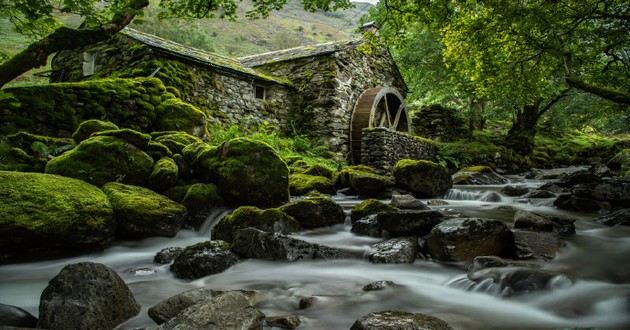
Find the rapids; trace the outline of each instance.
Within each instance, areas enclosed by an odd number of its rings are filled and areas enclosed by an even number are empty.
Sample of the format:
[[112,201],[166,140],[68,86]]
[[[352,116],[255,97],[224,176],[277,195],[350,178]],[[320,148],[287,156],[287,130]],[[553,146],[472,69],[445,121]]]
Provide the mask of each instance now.
[[[223,209],[216,209],[199,231],[181,230],[175,238],[153,238],[140,241],[119,241],[105,251],[70,258],[0,266],[0,302],[21,307],[37,316],[40,295],[49,280],[57,274],[64,265],[81,261],[91,261],[105,264],[117,271],[129,286],[142,307],[141,314],[119,327],[124,329],[156,325],[147,315],[147,308],[166,298],[185,290],[203,286],[218,289],[253,289],[261,291],[265,299],[258,306],[267,316],[297,314],[303,319],[300,329],[348,329],[356,319],[370,312],[392,309],[426,313],[441,318],[457,329],[533,329],[590,327],[624,329],[630,328],[630,227],[606,227],[590,221],[597,215],[570,213],[553,208],[551,199],[530,200],[502,195],[498,191],[504,186],[455,186],[442,200],[448,204],[430,206],[470,216],[489,218],[510,222],[515,211],[521,209],[547,214],[567,215],[577,219],[576,226],[577,234],[567,240],[567,244],[555,259],[542,268],[557,271],[576,279],[572,284],[560,276],[547,290],[507,297],[489,283],[470,284],[466,279],[466,268],[460,264],[446,264],[417,260],[414,264],[396,265],[374,264],[359,260],[308,261],[290,263],[249,260],[241,262],[224,272],[190,282],[174,278],[166,265],[157,265],[152,262],[154,254],[165,247],[190,245],[207,239],[213,224],[230,211]],[[348,224],[299,233],[293,236],[312,242],[366,252],[378,239],[357,236],[351,233]],[[391,280],[403,286],[382,291],[362,292],[363,285],[378,280]],[[347,210],[361,201],[355,197],[339,195],[333,198]],[[299,298],[316,296],[316,303],[308,309],[296,310]],[[544,183],[513,176],[510,184],[516,183],[536,187]]]

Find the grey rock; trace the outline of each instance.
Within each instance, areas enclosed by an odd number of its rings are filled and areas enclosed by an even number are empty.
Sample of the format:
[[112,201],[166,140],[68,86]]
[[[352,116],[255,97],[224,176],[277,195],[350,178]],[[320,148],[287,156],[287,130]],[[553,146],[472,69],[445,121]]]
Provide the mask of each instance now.
[[294,218],[299,222],[301,227],[309,229],[314,228],[329,226],[336,224],[343,224],[346,216],[342,207],[329,198],[323,197],[317,197],[315,198],[309,198],[289,203],[281,206],[281,210]]
[[120,277],[111,269],[101,264],[85,262],[65,266],[49,283],[42,293],[40,303],[38,328],[61,329],[113,329],[119,324],[134,316],[140,311],[140,307],[136,302],[131,292]]
[[495,256],[478,256],[473,259],[472,263],[468,267],[469,271],[474,272],[484,269],[488,268],[509,267],[520,267],[539,268],[543,266],[540,263],[517,260],[506,259]]
[[0,303],[0,327],[5,326],[17,327],[34,328],[36,327],[38,322],[37,318],[24,309],[14,306]]
[[[509,296],[537,291],[553,287],[565,287],[572,284],[572,280],[561,274],[549,271],[539,269],[512,267],[504,268],[490,268],[475,272],[468,275],[469,279],[477,283],[486,282],[490,281],[496,286],[495,291],[504,296]],[[488,283],[484,283],[484,286],[488,286]]]
[[200,243],[187,247],[179,254],[169,269],[179,278],[190,279],[195,279],[214,274],[219,273],[225,270],[238,262],[238,257],[229,250],[230,245],[224,241],[214,240]]
[[386,237],[411,236],[422,236],[428,234],[434,226],[438,224],[445,217],[441,212],[434,210],[424,210],[420,211],[412,210],[401,210],[397,211],[384,212],[375,216],[380,228]]
[[595,221],[608,226],[615,226],[617,225],[630,226],[630,209],[621,209],[614,212],[607,214],[601,216],[595,220]]
[[401,238],[395,238],[372,245],[371,250],[368,254],[368,260],[374,263],[388,263],[392,264],[407,263],[413,263],[416,258],[418,248],[417,239],[414,237],[403,237]]
[[380,280],[382,281],[378,281],[372,282],[366,285],[361,289],[364,291],[378,291],[383,290],[390,287],[397,287],[401,286],[392,281]]
[[507,183],[508,181],[506,178],[495,172],[492,168],[485,166],[475,166],[473,167],[468,167],[461,170],[452,175],[453,184],[466,185],[495,185]]
[[299,316],[295,315],[288,315],[286,316],[279,316],[267,317],[265,321],[267,325],[271,327],[275,327],[285,329],[294,329],[300,326],[301,322]]
[[513,235],[504,223],[499,221],[476,218],[454,218],[445,221],[439,224],[432,229],[430,234],[427,238],[427,249],[431,256],[440,260],[451,261],[462,261],[471,260],[477,256],[491,255],[504,256],[511,256],[514,252],[515,248]]
[[420,200],[408,194],[402,195],[393,194],[392,196],[390,205],[397,208],[402,209],[426,210],[431,209]]
[[554,258],[559,250],[563,247],[563,243],[555,233],[543,232],[537,232],[524,230],[512,229],[516,249],[515,253],[517,258],[524,259],[528,259],[532,258],[546,260],[550,260]]
[[541,189],[540,189],[532,191],[524,196],[526,198],[538,198],[542,199],[547,198],[552,198],[556,197],[556,194],[550,191]]
[[251,305],[246,295],[240,292],[230,291],[197,304],[190,306],[173,318],[159,326],[157,329],[162,330],[206,330],[262,329],[263,323],[265,315]]
[[177,256],[179,256],[184,249],[180,247],[168,247],[161,250],[155,255],[153,259],[154,263],[163,264],[168,264],[172,262]]
[[381,237],[382,233],[381,234],[381,229],[376,218],[376,214],[374,214],[356,221],[352,225],[351,232],[358,235],[374,237]]
[[574,224],[575,220],[561,217],[543,215],[525,210],[518,210],[514,216],[514,228],[534,231],[553,232],[563,235],[570,235],[575,234],[575,226]]
[[356,257],[342,250],[311,243],[276,233],[268,233],[252,228],[247,228],[237,231],[232,246],[232,251],[237,254],[245,258],[252,258],[270,260],[279,260],[290,261],[314,259],[328,259],[349,258]]
[[300,310],[310,308],[317,300],[317,298],[315,297],[301,297],[298,303],[298,307]]
[[508,185],[504,187],[503,187],[500,192],[505,195],[513,197],[525,195],[530,190],[525,186],[516,186]]
[[387,310],[389,311],[384,311],[371,313],[359,319],[352,325],[351,330],[452,330],[452,328],[444,321],[434,317],[422,314],[416,314],[399,311]]

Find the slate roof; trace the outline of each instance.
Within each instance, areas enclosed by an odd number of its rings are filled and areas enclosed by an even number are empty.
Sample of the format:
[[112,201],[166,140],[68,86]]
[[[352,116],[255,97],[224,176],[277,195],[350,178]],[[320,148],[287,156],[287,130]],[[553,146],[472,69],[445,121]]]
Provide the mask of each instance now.
[[360,43],[360,39],[339,41],[303,46],[248,56],[238,58],[239,62],[243,65],[250,68],[272,63],[293,60],[307,57],[323,55],[333,53],[348,47],[353,47]]
[[127,27],[119,33],[138,41],[152,48],[176,57],[182,58],[221,70],[237,74],[246,76],[265,81],[291,86],[291,82],[286,78],[274,76],[260,72],[248,67],[243,66],[239,61],[213,53],[184,45]]

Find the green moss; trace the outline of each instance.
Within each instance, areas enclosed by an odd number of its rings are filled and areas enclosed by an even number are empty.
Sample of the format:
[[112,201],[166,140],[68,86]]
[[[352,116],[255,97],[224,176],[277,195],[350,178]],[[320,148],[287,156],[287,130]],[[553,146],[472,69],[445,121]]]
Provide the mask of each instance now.
[[0,234],[0,247],[3,252],[24,252],[29,249],[44,248],[51,249],[61,247],[105,246],[112,240],[116,224],[111,206],[107,198],[100,189],[87,183],[74,179],[54,175],[0,171]]
[[184,132],[176,132],[174,133],[161,135],[155,138],[155,141],[161,143],[169,148],[172,152],[177,153],[181,153],[184,148],[189,145],[195,143],[202,143],[203,141],[195,136],[193,136]]
[[387,189],[393,186],[393,181],[388,177],[377,174],[373,168],[363,165],[356,165],[345,167],[337,173],[337,180],[336,185],[341,188],[347,187],[351,188],[354,192],[362,196],[374,196],[379,195],[387,191]]
[[452,185],[451,177],[446,168],[439,164],[424,160],[416,160],[404,159],[398,161],[395,165],[393,170],[396,186],[409,191],[419,197],[428,198],[437,197],[447,192]]
[[296,219],[303,228],[309,229],[339,224],[343,224],[345,220],[345,213],[342,207],[328,197],[323,197],[312,197],[291,202],[284,205],[280,208],[282,211]]
[[318,176],[303,174],[294,174],[290,176],[289,183],[290,194],[293,196],[299,196],[304,195],[312,191],[317,191],[324,194],[334,194],[335,192],[333,181],[328,178],[322,176]]
[[33,144],[45,146],[46,150],[45,155],[40,156],[55,155],[60,151],[73,147],[75,144],[73,139],[52,137],[34,134],[26,132],[17,132],[19,133],[8,135],[6,138],[7,142],[15,147],[30,151],[32,152],[41,154],[41,149],[37,148],[38,150],[33,149]]
[[199,164],[201,160],[211,157],[215,157],[217,152],[218,148],[203,142],[199,143],[194,143],[187,146],[182,150],[182,154],[187,163],[194,167],[195,167]]
[[213,184],[196,183],[189,186],[181,202],[190,211],[194,211],[205,210],[223,205],[224,201],[220,195],[217,186]]
[[186,212],[186,208],[182,205],[171,200],[146,188],[112,182],[104,185],[103,190],[108,197],[115,212],[118,224],[117,233],[118,237],[132,238],[156,236],[174,236],[182,225]]
[[172,158],[167,157],[163,157],[154,163],[153,169],[150,175],[149,180],[149,186],[158,191],[163,191],[173,186],[177,183],[179,173],[178,166]]
[[157,121],[155,126],[155,130],[162,130],[166,131],[170,130],[181,131],[197,136],[202,137],[206,136],[206,117],[204,113],[194,106],[179,99],[168,99],[159,105],[156,109]]
[[174,155],[173,154],[169,148],[163,144],[155,141],[150,141],[144,150],[147,154],[148,154],[155,160],[157,160],[163,157],[171,157]]
[[396,208],[390,205],[375,199],[366,199],[352,208],[351,215],[351,220],[353,223],[358,220],[370,215],[375,214],[383,212],[392,211],[396,210]]
[[151,157],[133,145],[121,139],[110,136],[96,136],[82,142],[75,148],[49,161],[46,166],[46,173],[55,174],[76,178],[99,186],[112,181],[118,181],[135,184],[143,184],[148,179],[154,163]]
[[334,171],[324,165],[316,164],[309,167],[301,173],[308,175],[315,176],[320,176],[328,178],[328,179],[332,179],[334,176]]
[[188,146],[198,151],[195,157],[195,172],[198,177],[216,183],[222,195],[228,203],[236,205],[251,205],[263,207],[272,207],[280,205],[287,201],[289,197],[288,170],[287,166],[271,147],[265,143],[244,138],[237,138],[224,143],[213,152],[213,148]]
[[630,148],[625,148],[627,149],[623,149],[608,161],[608,166],[612,169],[618,172],[620,176],[630,177]]
[[144,149],[147,147],[151,139],[150,135],[133,130],[132,129],[124,128],[125,129],[108,130],[97,132],[92,134],[92,136],[110,136],[118,138],[123,140],[134,145],[139,148]]
[[93,133],[103,131],[112,130],[116,130],[120,128],[117,125],[108,121],[104,121],[95,119],[92,119],[81,122],[72,135],[72,137],[76,143],[78,143],[90,137]]
[[230,242],[232,241],[235,233],[240,229],[251,227],[270,232],[279,232],[288,234],[299,230],[299,223],[293,218],[277,208],[267,209],[263,210],[256,207],[248,206],[242,206],[233,211],[231,214],[221,220],[215,227],[213,233],[213,239],[218,239]]
[[163,192],[164,195],[177,202],[182,203],[183,200],[189,189],[191,185],[189,184],[187,185],[183,185],[175,186]]

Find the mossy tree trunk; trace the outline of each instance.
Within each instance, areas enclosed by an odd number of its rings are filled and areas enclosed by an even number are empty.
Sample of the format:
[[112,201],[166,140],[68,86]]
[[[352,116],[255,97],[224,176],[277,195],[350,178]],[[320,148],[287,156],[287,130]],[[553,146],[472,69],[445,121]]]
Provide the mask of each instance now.
[[566,78],[566,81],[569,86],[600,97],[616,103],[621,104],[630,105],[630,94],[625,93],[610,89],[606,88],[603,88],[591,85],[573,78]]
[[80,48],[106,40],[117,33],[129,24],[143,9],[149,5],[149,0],[136,0],[130,2],[128,6],[115,13],[111,21],[97,28],[82,28],[74,29],[63,27],[57,29],[47,36],[40,40],[35,42],[9,60],[0,65],[0,88],[31,69],[43,66],[47,64],[47,60],[50,55],[63,50],[68,50]]
[[529,155],[533,151],[534,145],[534,139],[537,132],[536,126],[541,116],[549,110],[559,101],[568,95],[569,88],[561,92],[557,95],[543,107],[541,108],[542,100],[539,100],[535,103],[524,106],[516,115],[513,121],[513,123],[505,139],[505,145],[509,148],[517,152],[522,155]]

